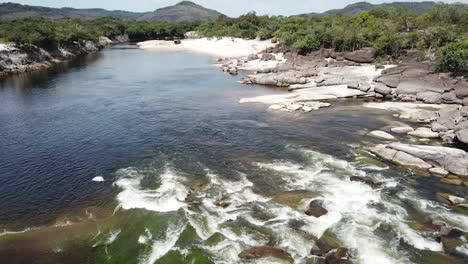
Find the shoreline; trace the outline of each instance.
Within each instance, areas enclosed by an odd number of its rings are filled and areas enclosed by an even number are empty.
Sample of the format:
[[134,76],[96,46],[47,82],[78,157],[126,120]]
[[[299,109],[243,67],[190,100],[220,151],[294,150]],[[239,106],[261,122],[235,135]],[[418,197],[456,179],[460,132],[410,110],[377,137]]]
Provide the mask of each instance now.
[[0,78],[8,76],[27,72],[31,72],[46,69],[62,62],[84,55],[91,54],[111,45],[128,42],[129,41],[128,36],[119,36],[112,40],[106,37],[101,37],[97,40],[91,41],[75,42],[72,44],[64,46],[52,51],[47,51],[40,48],[30,51],[21,50],[13,44],[0,44]]

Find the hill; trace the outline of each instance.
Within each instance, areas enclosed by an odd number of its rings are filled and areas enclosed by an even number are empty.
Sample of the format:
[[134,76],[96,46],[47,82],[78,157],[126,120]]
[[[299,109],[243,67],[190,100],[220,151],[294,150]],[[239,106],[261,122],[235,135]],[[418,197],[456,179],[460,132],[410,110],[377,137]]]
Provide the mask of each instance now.
[[137,21],[165,20],[171,21],[190,20],[210,20],[215,19],[222,14],[214,10],[203,7],[190,1],[183,1],[175,5],[162,8],[155,10],[154,12],[148,13],[138,18],[137,17]]
[[103,17],[113,17],[125,20],[133,20],[145,14],[120,10],[112,11],[97,8],[93,9],[58,8],[51,8],[47,7],[23,5],[15,3],[2,3],[0,6],[0,20],[12,20],[25,17],[37,17],[57,19],[72,18],[76,18],[88,20]]
[[316,13],[302,14],[308,16],[324,16],[338,13],[342,13],[344,15],[354,14],[359,13],[364,11],[368,11],[378,7],[381,7],[386,9],[391,8],[403,8],[411,11],[417,14],[421,14],[426,12],[430,10],[436,3],[431,1],[426,1],[422,2],[397,2],[378,4],[373,4],[366,2],[358,2],[347,6],[341,9],[334,9],[321,13]]

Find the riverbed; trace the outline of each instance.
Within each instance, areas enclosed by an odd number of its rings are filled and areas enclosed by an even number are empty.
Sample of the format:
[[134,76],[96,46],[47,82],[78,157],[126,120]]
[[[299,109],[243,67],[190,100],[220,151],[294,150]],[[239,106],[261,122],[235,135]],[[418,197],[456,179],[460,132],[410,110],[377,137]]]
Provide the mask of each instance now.
[[[334,102],[331,107],[309,113],[269,111],[264,104],[238,104],[240,98],[287,92],[260,86],[238,84],[243,75],[231,77],[213,66],[215,58],[185,51],[170,52],[141,50],[132,45],[117,45],[103,51],[60,64],[43,71],[8,77],[0,82],[0,263],[242,263],[237,254],[250,246],[269,245],[285,249],[297,263],[315,263],[310,251],[316,238],[328,235],[350,250],[353,263],[463,263],[468,261],[466,242],[452,252],[445,252],[428,226],[434,221],[443,221],[466,232],[468,228],[468,217],[435,200],[435,191],[446,191],[466,197],[466,189],[440,184],[437,179],[402,169],[374,157],[363,147],[380,141],[366,134],[395,121],[391,112],[362,108],[363,101],[351,99]],[[317,218],[303,213],[307,203],[316,198],[323,199],[328,214]],[[375,190],[363,183],[349,181],[352,176],[367,177],[383,185]],[[263,259],[257,263],[281,263],[276,259]]]

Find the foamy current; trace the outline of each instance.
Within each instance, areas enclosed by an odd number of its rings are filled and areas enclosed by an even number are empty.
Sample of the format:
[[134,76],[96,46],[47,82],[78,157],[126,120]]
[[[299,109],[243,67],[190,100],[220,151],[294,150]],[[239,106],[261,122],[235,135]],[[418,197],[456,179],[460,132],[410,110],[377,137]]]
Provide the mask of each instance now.
[[[206,183],[201,190],[195,193],[193,200],[187,201],[190,191],[185,174],[179,172],[168,164],[159,177],[160,186],[153,190],[142,187],[143,176],[135,168],[129,168],[118,171],[120,178],[114,183],[123,190],[117,196],[121,209],[143,209],[159,213],[178,212],[181,217],[174,223],[170,223],[163,237],[154,237],[150,229],[145,229],[136,242],[151,246],[151,252],[141,258],[141,263],[154,263],[170,251],[177,251],[186,256],[190,248],[175,247],[180,235],[188,226],[193,227],[197,236],[203,243],[195,246],[207,252],[215,263],[225,264],[241,262],[237,254],[248,247],[267,244],[282,248],[289,252],[297,263],[305,263],[311,258],[310,250],[314,244],[313,237],[320,237],[326,232],[332,232],[344,246],[351,250],[354,263],[391,264],[402,263],[412,263],[408,252],[400,245],[402,241],[416,250],[427,250],[437,252],[444,252],[441,243],[436,242],[432,234],[413,229],[409,224],[414,220],[401,203],[410,203],[423,214],[434,220],[440,220],[467,231],[468,217],[450,211],[442,205],[419,197],[417,192],[402,184],[396,179],[383,178],[379,170],[371,170],[371,173],[348,162],[310,150],[296,149],[306,160],[305,165],[281,160],[266,162],[259,162],[251,164],[254,169],[282,183],[281,191],[305,190],[317,193],[328,213],[318,218],[305,215],[302,210],[313,199],[305,198],[296,209],[275,202],[266,194],[257,191],[249,175],[239,172],[235,179],[229,179],[205,168]],[[380,189],[374,189],[363,183],[350,181],[351,176],[368,177],[383,183]],[[383,191],[389,188],[402,190],[390,200]],[[259,260],[254,263],[282,263],[282,260],[270,259]],[[462,254],[466,253],[467,244],[456,249]],[[225,208],[219,206],[218,201],[224,201],[230,203]],[[216,243],[209,242],[214,235],[220,237]],[[301,224],[296,227],[291,225],[291,220]]]

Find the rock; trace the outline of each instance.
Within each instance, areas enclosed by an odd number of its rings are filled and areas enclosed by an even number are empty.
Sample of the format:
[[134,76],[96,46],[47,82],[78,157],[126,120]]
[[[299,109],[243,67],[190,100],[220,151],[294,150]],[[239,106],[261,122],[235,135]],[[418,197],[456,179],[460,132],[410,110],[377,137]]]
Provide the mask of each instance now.
[[361,91],[366,92],[367,92],[371,89],[371,85],[367,82],[363,83],[361,83],[358,89]]
[[408,134],[413,136],[425,138],[438,138],[440,133],[434,132],[429,128],[425,127],[421,127],[419,128],[418,128],[414,131],[412,131],[408,132]]
[[369,133],[369,135],[375,137],[384,139],[389,140],[394,140],[395,138],[395,137],[387,133],[387,132],[376,130],[377,131],[373,131]]
[[367,48],[368,49],[357,50],[359,51],[349,52],[345,53],[344,58],[348,60],[360,63],[372,63],[375,59],[375,53],[373,49]]
[[319,217],[328,213],[328,209],[327,211],[323,206],[323,200],[321,199],[315,199],[309,203],[307,210],[305,212],[306,215],[310,216]]
[[468,115],[468,106],[465,106],[460,108],[459,112],[462,117],[467,117]]
[[439,123],[435,122],[434,121],[431,125],[431,130],[435,132],[444,132],[448,131],[448,128],[444,126]]
[[272,105],[268,108],[271,110],[279,110],[284,108],[285,106],[283,105],[276,104]]
[[439,167],[434,167],[436,168],[430,168],[429,171],[431,174],[438,176],[444,177],[448,175],[450,173],[444,169]]
[[356,176],[354,176],[349,179],[352,181],[361,182],[366,184],[370,186],[371,188],[375,189],[380,187],[381,185],[381,183],[376,183],[373,181],[369,179],[362,177]]
[[409,132],[413,131],[415,130],[411,127],[407,126],[403,126],[401,127],[395,127],[391,128],[391,131],[395,133],[406,134]]
[[286,205],[292,208],[296,208],[303,199],[307,199],[316,198],[318,195],[315,193],[305,190],[294,190],[276,194],[272,198],[274,202],[281,204]]
[[460,179],[452,179],[445,178],[441,179],[442,184],[443,183],[455,185],[462,185],[463,183],[464,182]]
[[260,58],[259,57],[257,54],[250,54],[249,56],[248,54],[247,60],[250,61],[256,60]]
[[228,201],[222,200],[218,201],[214,204],[217,206],[222,208],[226,208],[232,204]]
[[387,95],[391,93],[392,89],[383,84],[379,83],[377,83],[374,88],[374,90],[375,92],[383,95]]
[[439,134],[440,138],[446,143],[453,143],[456,136],[454,132],[450,130],[451,131],[441,132]]
[[178,45],[181,44],[181,40],[180,39],[176,39],[175,41],[174,39],[174,44]]
[[454,129],[455,127],[459,122],[462,118],[461,114],[460,113],[459,107],[455,106],[450,106],[440,109],[438,112],[437,122],[442,125],[448,128],[449,129]]
[[272,44],[274,44],[278,43],[278,40],[276,38],[272,38],[271,41]]
[[379,156],[385,159],[396,163],[403,166],[411,167],[419,169],[428,169],[433,166],[423,160],[417,157],[411,155],[402,151],[396,150],[385,145],[378,145],[370,149],[370,151]]
[[396,88],[398,85],[400,81],[400,76],[396,75],[391,75],[389,76],[380,76],[380,77],[376,79],[376,81],[384,84],[389,87],[394,88]]
[[462,101],[462,103],[464,106],[468,106],[468,98],[464,98]]
[[442,94],[441,98],[443,103],[452,104],[462,104],[462,100],[457,98],[455,94],[456,93],[450,92],[448,93],[446,93]]
[[440,104],[442,101],[441,94],[435,92],[431,92],[430,91],[426,92],[421,92],[416,94],[417,99],[422,101],[426,103],[433,104]]
[[456,93],[457,98],[462,99],[467,98],[468,96],[468,82],[464,81],[461,81],[461,82],[457,84],[454,90],[455,90],[455,95]]
[[287,106],[286,105],[286,109],[290,111],[296,111],[302,108],[302,105],[298,104],[291,104]]
[[443,85],[437,82],[425,80],[415,79],[408,79],[410,80],[405,80],[400,82],[397,87],[397,93],[400,94],[411,94],[415,95],[419,93],[426,92],[435,92],[442,93],[444,90]]
[[[275,68],[276,71],[280,72],[289,71],[293,69],[294,69],[294,67],[292,63],[278,63]],[[310,77],[308,76],[303,76],[306,77]]]
[[276,58],[273,54],[269,53],[264,53],[263,55],[262,53],[261,59],[262,61],[266,61],[275,60]]
[[228,69],[227,72],[232,75],[237,75],[238,73],[238,68],[236,67],[232,67]]
[[348,249],[346,248],[341,247],[334,249],[331,251],[329,253],[326,257],[326,262],[332,264],[339,263],[336,261],[339,261],[346,258],[348,253]]
[[465,144],[468,144],[468,129],[462,129],[456,132],[456,136],[457,140]]
[[410,145],[399,143],[392,143],[388,146],[392,149],[405,152],[418,158],[421,159],[430,164],[437,167],[441,167],[450,172],[457,175],[468,175],[468,159],[466,159],[466,152],[462,150],[454,148],[435,146]]
[[242,259],[257,259],[261,258],[272,257],[288,261],[288,262],[293,263],[294,261],[290,254],[287,252],[285,250],[269,246],[257,246],[245,250],[240,253],[239,256]]
[[417,100],[416,95],[406,94],[398,94],[397,97],[398,98],[402,101],[405,102],[415,102]]
[[355,81],[348,83],[347,86],[349,89],[358,89],[359,87],[359,83],[356,81]]

